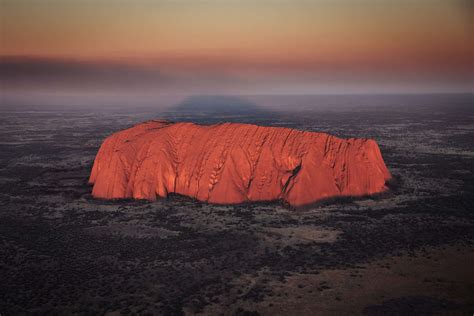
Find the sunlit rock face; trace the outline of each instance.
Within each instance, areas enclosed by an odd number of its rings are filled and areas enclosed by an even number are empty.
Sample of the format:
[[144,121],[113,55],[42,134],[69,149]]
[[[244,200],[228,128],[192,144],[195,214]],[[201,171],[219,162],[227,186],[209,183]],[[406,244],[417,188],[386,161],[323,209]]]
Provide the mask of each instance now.
[[341,196],[362,196],[386,191],[386,182],[391,176],[385,164],[377,143],[369,139],[341,139],[324,133],[308,132],[285,128],[228,123],[205,126],[191,123],[173,123],[165,121],[149,121],[111,135],[103,143],[96,157],[89,180],[93,185],[93,197],[109,199],[128,198],[154,200],[158,197],[165,197],[170,193],[176,193],[211,203],[228,204],[256,201],[283,200],[296,207],[310,204],[323,199]]

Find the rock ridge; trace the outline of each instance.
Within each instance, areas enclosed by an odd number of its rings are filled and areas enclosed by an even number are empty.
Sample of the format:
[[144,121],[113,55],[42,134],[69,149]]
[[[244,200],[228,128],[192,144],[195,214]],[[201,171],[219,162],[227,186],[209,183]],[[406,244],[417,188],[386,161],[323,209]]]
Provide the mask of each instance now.
[[311,132],[279,127],[266,127],[248,124],[226,123],[211,125],[199,125],[192,123],[174,123],[162,120],[152,120],[113,134],[105,139],[99,150],[94,162],[89,181],[93,186],[92,195],[98,198],[111,199],[128,198],[154,200],[158,197],[165,197],[172,193],[180,194],[211,203],[232,204],[255,201],[283,200],[295,207],[311,204],[320,200],[340,196],[359,196],[375,194],[387,190],[386,183],[391,177],[376,141],[369,139],[341,139],[325,133]]

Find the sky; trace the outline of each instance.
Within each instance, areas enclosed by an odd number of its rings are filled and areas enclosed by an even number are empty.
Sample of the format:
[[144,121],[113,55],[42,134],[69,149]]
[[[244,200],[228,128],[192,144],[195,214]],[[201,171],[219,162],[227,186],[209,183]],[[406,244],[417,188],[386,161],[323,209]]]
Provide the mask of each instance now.
[[62,91],[132,91],[136,93],[179,93],[286,94],[418,92],[472,92],[474,59],[474,1],[460,0],[218,0],[0,0],[0,82],[4,90],[13,91],[53,90]]

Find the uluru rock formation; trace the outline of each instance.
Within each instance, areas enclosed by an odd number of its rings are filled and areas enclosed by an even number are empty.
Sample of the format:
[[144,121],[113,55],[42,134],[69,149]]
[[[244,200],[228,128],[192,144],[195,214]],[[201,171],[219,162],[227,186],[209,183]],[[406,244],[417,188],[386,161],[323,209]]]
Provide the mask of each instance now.
[[102,145],[96,157],[89,180],[93,187],[92,195],[100,199],[130,198],[154,200],[158,197],[165,197],[170,193],[176,193],[212,203],[229,204],[256,201],[283,200],[294,206],[302,206],[327,198],[341,196],[362,196],[386,191],[386,182],[391,176],[385,164],[377,143],[369,139],[342,139],[323,133],[301,131],[293,129],[276,127],[265,127],[247,124],[226,123],[206,126],[189,123],[175,123],[157,120],[143,123],[109,136]]

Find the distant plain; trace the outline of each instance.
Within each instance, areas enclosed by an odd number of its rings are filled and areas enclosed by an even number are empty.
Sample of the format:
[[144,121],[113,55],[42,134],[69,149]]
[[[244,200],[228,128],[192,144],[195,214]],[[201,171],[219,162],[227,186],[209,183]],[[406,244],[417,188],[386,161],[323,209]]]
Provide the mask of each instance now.
[[[474,262],[474,112],[473,95],[412,95],[408,96],[327,96],[323,97],[259,96],[239,96],[225,112],[219,104],[229,99],[218,99],[217,105],[201,111],[183,106],[133,108],[124,106],[59,108],[41,104],[1,104],[0,110],[0,315],[29,313],[50,314],[81,313],[162,314],[173,315],[198,313],[235,315],[316,314],[428,314],[449,312],[470,315],[474,310],[474,271],[468,262]],[[375,197],[329,201],[305,210],[292,210],[277,202],[225,206],[204,204],[178,195],[152,202],[127,200],[109,201],[93,199],[87,181],[94,157],[103,139],[114,132],[144,121],[157,118],[206,124],[228,121],[296,128],[302,130],[326,132],[336,136],[373,138],[379,143],[385,162],[395,178],[388,193]]]

